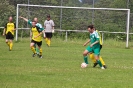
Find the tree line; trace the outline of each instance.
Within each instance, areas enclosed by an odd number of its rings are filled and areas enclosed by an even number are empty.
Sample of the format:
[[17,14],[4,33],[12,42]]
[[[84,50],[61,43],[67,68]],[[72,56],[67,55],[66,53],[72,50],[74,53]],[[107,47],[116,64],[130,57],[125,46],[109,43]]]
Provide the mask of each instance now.
[[[62,17],[61,21],[62,21],[61,25],[62,29],[67,30],[85,30],[87,25],[92,23],[95,24],[98,29],[102,31],[125,31],[126,23],[126,19],[125,19],[127,15],[126,12],[118,11],[119,12],[114,11],[110,11],[94,10],[96,11],[90,10],[77,10],[73,9],[67,10],[69,9],[63,9],[62,12]],[[131,10],[132,13],[133,11],[133,7],[132,5],[133,1],[129,0],[130,1],[128,4],[126,0],[94,0],[96,2],[93,2],[93,0],[83,0],[80,3],[79,0],[2,0],[0,3],[0,9],[1,7],[0,14],[1,12],[0,19],[0,26],[3,27],[8,20],[8,18],[11,14],[16,20],[16,8],[17,4],[28,4],[47,5],[52,5],[59,6],[61,5],[66,6],[85,7],[93,7],[93,6],[97,8],[127,8],[127,5]],[[29,7],[30,12],[31,10],[30,15],[29,15],[25,8],[20,8],[20,14],[21,14],[31,19],[36,16],[37,16],[41,17],[40,22],[43,23],[43,22],[46,18],[46,14],[51,14],[52,18],[56,23],[56,28],[60,28],[60,9],[49,9],[39,8],[39,10],[37,10],[38,8]],[[133,15],[131,14],[130,30],[131,30],[133,25],[132,20]],[[22,27],[22,25],[26,25],[27,24],[21,21],[20,22],[19,26]],[[1,29],[0,31],[1,33]]]

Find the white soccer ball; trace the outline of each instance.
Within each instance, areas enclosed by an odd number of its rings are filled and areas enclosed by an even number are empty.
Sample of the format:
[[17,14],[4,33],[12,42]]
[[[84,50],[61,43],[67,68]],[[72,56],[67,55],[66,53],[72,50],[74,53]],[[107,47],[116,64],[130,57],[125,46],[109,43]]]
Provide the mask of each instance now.
[[81,65],[81,68],[86,68],[88,65],[87,64],[83,62]]

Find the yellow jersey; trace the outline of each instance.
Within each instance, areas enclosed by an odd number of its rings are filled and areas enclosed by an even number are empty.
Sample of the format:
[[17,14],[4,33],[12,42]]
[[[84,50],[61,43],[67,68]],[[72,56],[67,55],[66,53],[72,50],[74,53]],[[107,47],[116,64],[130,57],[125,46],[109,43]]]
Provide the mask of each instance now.
[[14,31],[12,31],[16,28],[16,24],[12,22],[8,22],[5,27],[6,31],[6,35],[9,31],[10,32],[14,35]]
[[97,32],[99,36],[99,41],[101,46],[103,44],[102,39],[102,37],[99,31],[97,29],[96,32]]
[[[39,36],[37,35],[41,34],[39,33],[43,31],[38,27],[36,26],[31,28],[32,34],[32,38],[33,40],[38,42],[42,41],[42,36],[41,35]],[[37,36],[38,36],[37,38],[33,38]]]

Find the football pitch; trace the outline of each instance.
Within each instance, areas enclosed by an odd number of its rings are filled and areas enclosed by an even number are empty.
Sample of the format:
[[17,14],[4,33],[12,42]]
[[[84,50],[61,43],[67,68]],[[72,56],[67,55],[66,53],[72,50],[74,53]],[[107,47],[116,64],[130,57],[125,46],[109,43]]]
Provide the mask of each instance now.
[[83,43],[87,41],[85,40],[68,40],[67,42],[61,39],[55,38],[53,38],[52,42],[51,47],[47,47],[44,40],[43,41],[43,46],[42,44],[43,52],[43,58],[41,59],[37,57],[32,58],[32,51],[30,50],[29,43],[30,43],[29,38],[25,39],[23,39],[23,41],[18,42],[14,42],[14,44],[13,51],[8,51],[8,48],[4,41],[6,40],[4,38],[0,38],[0,88],[133,88],[133,50],[132,48],[128,49],[125,49],[125,42],[115,42],[108,40],[107,39],[104,43],[103,49],[101,51],[101,55],[103,58],[108,68],[105,70],[100,69],[99,66],[93,68],[93,64],[91,60],[89,58],[89,65],[87,68],[83,69],[79,65],[83,62],[83,58],[82,54],[86,47],[83,47]]

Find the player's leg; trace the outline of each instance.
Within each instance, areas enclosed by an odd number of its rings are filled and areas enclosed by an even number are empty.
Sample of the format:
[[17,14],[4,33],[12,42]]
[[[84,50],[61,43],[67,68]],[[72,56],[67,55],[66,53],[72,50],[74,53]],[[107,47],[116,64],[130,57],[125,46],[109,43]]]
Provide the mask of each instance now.
[[84,62],[87,64],[88,64],[88,58],[87,53],[88,55],[88,50],[85,50],[83,53]]
[[95,58],[95,57],[94,53],[90,53],[89,56],[93,63],[94,63],[93,67],[94,67],[98,64]]
[[6,39],[6,43],[9,47],[10,44],[9,39]]
[[107,67],[102,57],[100,56],[99,55],[99,60],[100,60],[104,68],[106,69]]
[[42,41],[38,42],[37,41],[38,48],[40,52],[39,57],[40,58],[42,58],[42,49],[41,44],[42,46]]
[[12,49],[13,45],[13,41],[14,40],[10,39],[9,48],[10,52]]
[[89,53],[91,54],[88,54],[90,59],[91,59],[94,64],[96,62],[95,57],[93,53]]
[[[105,63],[102,57],[100,55],[99,58],[104,68],[106,69],[107,67],[105,64]],[[102,45],[100,45],[100,52],[102,48]]]
[[[89,56],[90,58],[94,64],[93,67],[96,67],[98,63],[97,62],[93,53],[89,54]],[[107,66],[106,66],[104,61],[102,57],[100,56],[99,55],[99,60],[100,60],[104,68],[107,68]]]
[[36,56],[36,52],[35,49],[34,44],[36,44],[34,40],[32,40],[30,44],[30,47],[33,53],[33,55],[31,56],[35,57]]
[[35,46],[37,45],[35,44],[34,43],[35,50],[37,55],[39,56],[39,48]]
[[[97,62],[93,53],[89,54],[89,56],[90,58],[94,64],[93,67],[96,67],[98,63]],[[104,61],[100,55],[99,58],[99,59],[104,67],[105,68],[107,68]]]
[[51,44],[51,38],[48,38],[48,42],[47,45],[50,46]]
[[47,39],[48,37],[47,43],[49,47],[51,44],[52,33],[48,33]]
[[47,36],[48,38],[48,33],[45,32],[44,34],[44,38],[46,42],[47,46],[48,44],[48,40]]
[[91,51],[92,53],[92,49],[89,45],[83,53],[84,62],[87,64],[88,64],[88,56],[87,56]]
[[9,32],[10,39],[9,50],[11,51],[13,46],[13,42],[14,36],[13,34]]
[[101,69],[105,69],[104,68],[100,60],[99,59],[100,52],[100,48],[98,47],[93,50],[95,55],[95,58],[97,62],[101,68]]
[[9,47],[10,43],[9,40],[10,38],[9,33],[7,33],[6,36],[6,43]]

